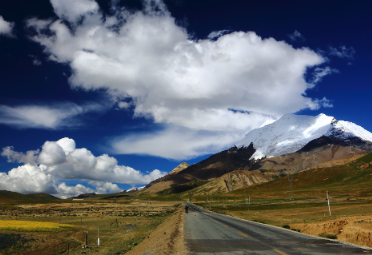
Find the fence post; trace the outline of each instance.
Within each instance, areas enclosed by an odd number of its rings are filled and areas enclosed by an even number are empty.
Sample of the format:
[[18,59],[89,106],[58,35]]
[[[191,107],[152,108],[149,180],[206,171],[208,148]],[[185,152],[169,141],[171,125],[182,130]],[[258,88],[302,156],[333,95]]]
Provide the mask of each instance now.
[[88,246],[87,244],[88,242],[88,231],[86,231],[85,234],[85,248],[89,247]]
[[99,231],[99,225],[98,228],[98,247],[100,244]]

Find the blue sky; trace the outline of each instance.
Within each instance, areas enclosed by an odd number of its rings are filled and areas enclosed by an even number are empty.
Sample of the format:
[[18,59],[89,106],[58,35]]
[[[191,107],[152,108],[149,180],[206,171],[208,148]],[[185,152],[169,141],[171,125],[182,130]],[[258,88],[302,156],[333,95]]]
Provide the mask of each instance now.
[[252,129],[273,121],[286,113],[313,115],[324,113],[337,119],[351,121],[371,131],[370,108],[371,85],[370,68],[372,63],[370,15],[372,5],[371,1],[209,1],[179,0],[155,1],[33,0],[0,1],[0,127],[2,156],[0,160],[0,188],[24,193],[47,192],[64,198],[87,192],[115,192],[135,186],[140,187],[170,171],[181,162],[196,163],[212,154],[231,147]]

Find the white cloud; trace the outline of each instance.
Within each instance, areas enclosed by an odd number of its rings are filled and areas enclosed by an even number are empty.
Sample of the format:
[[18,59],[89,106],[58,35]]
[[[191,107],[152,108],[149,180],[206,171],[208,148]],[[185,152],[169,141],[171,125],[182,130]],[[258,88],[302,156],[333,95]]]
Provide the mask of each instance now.
[[299,40],[304,41],[305,39],[303,35],[299,32],[296,29],[292,34],[288,34],[288,38],[289,37],[291,41],[297,41]]
[[66,155],[64,152],[63,148],[55,142],[46,141],[42,147],[42,150],[38,157],[38,163],[46,165],[50,165],[50,166],[62,164],[62,163],[66,162]]
[[13,162],[24,163],[32,165],[35,165],[37,160],[37,155],[39,154],[40,150],[31,150],[26,152],[26,154],[19,152],[14,151],[12,146],[6,146],[8,147],[4,147],[2,152],[1,155],[2,156],[7,157],[8,161],[9,162]]
[[[273,38],[264,39],[253,32],[230,32],[222,31],[212,32],[206,40],[191,40],[185,28],[179,26],[161,1],[150,0],[144,1],[144,11],[129,12],[122,8],[111,8],[115,12],[112,16],[104,14],[92,1],[84,0],[84,8],[77,8],[77,13],[61,0],[51,1],[59,18],[57,21],[32,19],[27,21],[27,25],[35,30],[36,34],[32,39],[41,44],[51,60],[69,64],[72,70],[72,75],[69,80],[72,87],[80,87],[86,89],[104,88],[115,98],[132,98],[135,117],[151,118],[156,122],[195,130],[195,138],[204,139],[197,135],[199,131],[215,132],[219,131],[245,133],[286,113],[295,112],[309,107],[313,99],[305,96],[307,90],[313,88],[322,76],[333,73],[326,68],[316,69],[312,83],[308,83],[304,77],[309,67],[319,66],[326,61],[321,55],[308,48],[297,49],[283,41],[278,41]],[[124,146],[115,146],[123,153],[139,153],[140,149],[135,150]],[[146,153],[153,150],[156,155],[170,155],[174,152],[164,153],[156,152],[156,148],[148,148]],[[260,116],[261,120],[251,122],[253,115]],[[66,20],[72,23],[73,33],[66,24]],[[185,155],[193,155],[196,150],[191,150]],[[295,30],[296,39],[302,35]],[[117,105],[127,107],[122,101]],[[230,140],[226,139],[225,148]],[[205,138],[205,145],[209,138]],[[141,137],[137,136],[138,143]]]
[[82,106],[72,103],[62,103],[49,106],[28,105],[11,107],[3,105],[0,105],[0,123],[13,126],[20,128],[36,128],[55,129],[68,126],[76,126],[81,125],[80,121],[75,118],[76,117],[87,112],[94,111],[101,111],[106,108],[106,106],[95,104],[87,104]]
[[115,193],[118,193],[123,191],[123,189],[119,188],[117,184],[109,183],[111,182],[106,182],[90,181],[89,184],[95,186],[96,190],[97,190],[97,194]]
[[207,38],[212,40],[217,39],[223,35],[228,34],[226,33],[230,32],[230,30],[222,30],[218,31],[214,31],[210,33],[207,37]]
[[333,56],[340,57],[338,58],[343,58],[354,59],[354,56],[356,52],[354,48],[352,47],[347,47],[344,45],[343,45],[339,47],[338,48],[329,46],[329,54]]
[[5,21],[3,17],[0,14],[0,35],[6,35],[4,36],[14,37],[14,36],[13,32],[14,24],[13,22],[9,22]]
[[315,68],[313,74],[313,78],[312,82],[314,85],[322,80],[324,76],[328,75],[332,73],[338,73],[340,72],[336,69],[333,69],[328,66],[325,66],[327,67],[321,68],[319,67]]
[[68,186],[64,183],[60,183],[56,188],[56,193],[52,195],[63,199],[71,197],[75,197],[81,194],[91,193],[95,193],[96,191],[88,187],[83,186],[85,185],[78,184],[75,186]]
[[[56,141],[46,141],[42,147],[41,152],[34,150],[25,153],[15,152],[11,146],[3,148],[2,156],[7,157],[9,161],[16,162],[23,162],[27,164],[10,170],[8,174],[4,173],[0,173],[0,190],[3,189],[22,193],[39,192],[45,192],[56,195],[60,197],[73,196],[83,193],[100,192],[98,193],[117,192],[123,191],[114,183],[129,184],[133,186],[139,184],[147,184],[152,181],[165,175],[167,172],[162,172],[156,169],[149,173],[144,175],[139,171],[127,166],[118,165],[117,160],[105,154],[95,157],[90,151],[85,148],[76,148],[75,141],[66,137]],[[68,186],[64,183],[57,185],[60,179],[76,179],[91,180],[90,184],[96,186],[96,191],[79,184],[74,187]]]
[[333,104],[328,99],[324,97],[323,99],[319,100],[320,99],[309,100],[308,105],[311,110],[317,110],[321,108],[321,107],[328,108],[332,108],[333,106]]
[[125,102],[123,101],[118,103],[118,108],[123,109],[128,109],[132,104],[129,102]]
[[56,192],[54,184],[55,180],[51,174],[46,173],[44,166],[39,166],[35,165],[25,164],[9,171],[8,174],[4,173],[0,173],[0,190],[6,190],[15,192],[26,193],[37,193],[44,192],[52,194]]
[[63,18],[69,21],[74,23],[76,22],[82,17],[87,14],[92,13],[97,13],[99,8],[97,3],[95,1],[91,0],[51,0],[51,3],[54,9],[54,10],[58,17]]
[[243,138],[246,132],[239,132],[197,131],[185,128],[171,127],[162,131],[153,133],[137,134],[130,135],[113,142],[113,148],[117,153],[130,154],[144,154],[179,160],[184,159],[192,158],[200,155],[213,153],[225,149],[227,145],[231,146],[238,140]]

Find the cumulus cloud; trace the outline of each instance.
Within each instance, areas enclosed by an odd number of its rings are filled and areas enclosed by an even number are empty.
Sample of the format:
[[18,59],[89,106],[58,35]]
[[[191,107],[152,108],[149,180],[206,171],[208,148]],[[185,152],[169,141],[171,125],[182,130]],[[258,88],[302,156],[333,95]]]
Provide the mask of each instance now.
[[343,58],[354,59],[354,56],[356,52],[354,48],[352,47],[347,47],[344,45],[343,45],[339,47],[338,48],[329,46],[329,54],[333,56],[340,57],[338,58]]
[[4,173],[0,173],[0,190],[6,190],[15,192],[26,193],[36,193],[45,192],[51,194],[56,193],[56,189],[54,184],[55,180],[53,176],[45,171],[46,167],[41,165],[41,166],[26,164],[8,171],[8,174]]
[[8,158],[8,162],[12,162],[25,163],[32,165],[35,165],[37,160],[37,155],[39,154],[40,150],[31,150],[26,152],[26,154],[19,152],[14,151],[12,146],[6,146],[8,147],[4,147],[2,152],[1,155]]
[[288,38],[289,37],[291,41],[299,41],[297,40],[303,41],[305,40],[304,36],[299,32],[296,29],[292,34],[288,34]]
[[75,23],[85,15],[91,13],[97,13],[99,8],[98,9],[98,5],[95,1],[91,0],[51,0],[51,3],[53,7],[55,13],[56,13],[58,17],[63,18],[71,22]]
[[81,184],[78,184],[74,186],[67,186],[64,182],[55,187],[56,192],[51,194],[53,194],[55,196],[63,199],[71,197],[75,197],[81,194],[91,193],[95,193],[96,191],[92,189]]
[[99,194],[114,193],[118,193],[123,191],[123,189],[119,188],[117,184],[109,183],[111,182],[106,182],[90,181],[89,184],[95,186],[97,191],[96,193]]
[[78,116],[88,112],[104,110],[107,107],[99,104],[87,104],[82,106],[72,103],[61,103],[49,106],[29,105],[18,106],[12,107],[4,105],[0,105],[0,123],[20,128],[36,128],[55,129],[63,127],[68,127],[81,125],[80,121],[75,118]]
[[[29,151],[25,153],[17,152],[10,146],[3,148],[2,156],[7,157],[9,161],[27,163],[19,167],[12,169],[7,173],[0,173],[0,189],[24,193],[43,192],[53,194],[59,197],[65,197],[78,195],[84,193],[90,193],[95,192],[99,193],[116,192],[123,191],[115,183],[129,184],[133,186],[139,184],[147,184],[152,181],[165,175],[166,173],[156,169],[149,173],[144,175],[139,171],[127,166],[118,165],[117,160],[105,154],[97,157],[85,148],[77,148],[74,140],[66,137],[56,141],[46,141],[42,147],[42,151],[36,150]],[[80,184],[75,186],[68,186],[64,183],[58,184],[60,179],[77,179],[90,180],[89,184],[95,186],[96,190],[84,186]]]
[[6,35],[4,36],[14,37],[14,36],[13,32],[14,24],[13,22],[9,22],[5,21],[3,17],[0,14],[0,35]]
[[[77,7],[62,0],[53,0],[52,5],[59,19],[53,20],[28,19],[27,26],[35,32],[32,39],[44,47],[44,51],[52,61],[68,64],[72,70],[72,76],[68,79],[72,87],[80,87],[88,90],[105,88],[115,98],[132,98],[135,117],[147,117],[158,123],[187,128],[199,132],[205,131],[212,132],[247,132],[286,113],[293,112],[308,108],[313,99],[306,97],[306,91],[314,87],[321,77],[333,73],[316,71],[314,79],[309,83],[304,78],[310,67],[317,67],[326,61],[321,55],[308,48],[295,48],[283,41],[278,41],[273,38],[262,38],[253,32],[214,31],[204,40],[192,40],[186,29],[178,25],[161,0],[146,0],[142,11],[130,12],[124,8],[112,7],[113,15],[105,14],[93,0],[75,1],[82,6]],[[131,153],[135,151],[116,146],[123,153]],[[119,102],[118,106],[128,107],[124,102]],[[296,39],[301,35],[295,31]],[[260,114],[260,118],[252,117]]]

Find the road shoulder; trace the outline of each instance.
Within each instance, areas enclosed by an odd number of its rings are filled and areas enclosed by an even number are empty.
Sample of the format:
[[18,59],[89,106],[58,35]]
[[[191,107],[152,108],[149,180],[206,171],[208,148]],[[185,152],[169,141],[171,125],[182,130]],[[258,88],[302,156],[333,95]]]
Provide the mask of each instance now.
[[168,219],[157,227],[150,235],[137,246],[132,250],[125,254],[130,255],[138,255],[173,254],[182,255],[187,254],[187,251],[184,240],[184,229],[183,231],[184,224],[183,205],[181,205],[173,215]]

